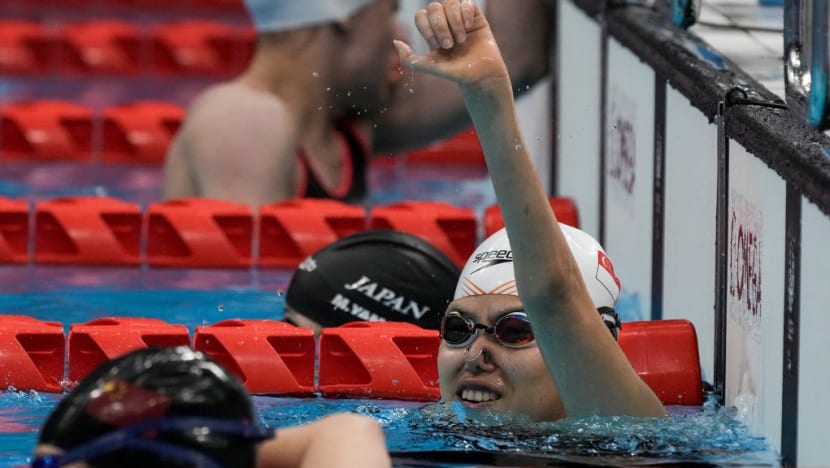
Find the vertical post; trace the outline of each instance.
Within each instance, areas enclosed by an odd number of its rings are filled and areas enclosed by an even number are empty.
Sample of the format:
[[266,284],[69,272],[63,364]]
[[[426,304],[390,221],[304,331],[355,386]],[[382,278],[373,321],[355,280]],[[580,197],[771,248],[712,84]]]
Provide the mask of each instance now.
[[[558,158],[559,125],[558,118],[559,116],[557,110],[559,106],[559,80],[556,72],[560,70],[560,46],[557,35],[554,31],[548,39],[552,42],[550,62],[549,64],[551,72],[549,74],[553,77],[551,80],[550,105],[551,139],[551,161],[549,173],[549,194],[559,195],[559,190],[557,182],[557,176],[559,163]],[[559,1],[552,2],[550,23],[554,25],[558,24],[559,12]],[[553,28],[555,32],[555,25]]]
[[600,73],[600,120],[599,135],[600,139],[599,150],[599,175],[598,173],[599,200],[598,241],[605,246],[605,228],[606,186],[605,182],[606,162],[607,130],[608,94],[607,90],[608,84],[608,48],[609,36],[607,24],[607,3],[601,2],[600,10],[598,18],[601,30]]
[[726,367],[727,283],[728,279],[728,228],[729,218],[728,214],[729,190],[729,143],[725,120],[726,104],[722,100],[718,104],[717,121],[717,180],[716,197],[715,274],[714,347],[714,392],[722,403],[725,395]]
[[658,320],[663,318],[663,291],[664,237],[665,169],[665,140],[667,79],[659,73],[655,73],[654,133],[653,206],[652,258],[651,320]]
[[799,385],[800,297],[801,213],[801,194],[798,188],[788,182],[786,198],[785,239],[785,264],[783,344],[781,449],[782,465],[788,467],[797,466],[798,435]]

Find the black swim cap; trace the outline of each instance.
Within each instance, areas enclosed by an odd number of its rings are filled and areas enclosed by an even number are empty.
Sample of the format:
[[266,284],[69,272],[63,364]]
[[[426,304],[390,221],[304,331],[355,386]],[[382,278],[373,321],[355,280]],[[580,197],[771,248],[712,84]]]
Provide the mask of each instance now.
[[337,326],[352,321],[400,321],[413,323],[428,329],[438,329],[445,309],[451,301],[460,270],[446,255],[429,243],[414,235],[394,230],[366,230],[340,239],[306,258],[294,273],[286,294],[286,304],[301,314],[325,327]]
[[[51,444],[67,451],[119,429],[141,421],[159,418],[182,417],[218,418],[233,421],[256,422],[256,413],[247,390],[239,380],[206,355],[186,347],[154,348],[137,350],[103,364],[80,382],[78,386],[63,398],[49,416],[39,435],[39,443]],[[256,442],[246,438],[211,432],[197,428],[190,431],[184,430],[159,431],[153,439],[197,450],[225,467],[254,467],[256,462]],[[87,460],[92,467],[147,467],[158,468],[187,466],[169,459],[159,453],[129,449],[121,449]]]

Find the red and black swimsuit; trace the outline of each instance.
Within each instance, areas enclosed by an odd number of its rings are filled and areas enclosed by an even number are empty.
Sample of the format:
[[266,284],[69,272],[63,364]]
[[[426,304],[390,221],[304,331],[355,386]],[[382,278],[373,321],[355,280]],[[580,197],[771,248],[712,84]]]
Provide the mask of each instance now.
[[297,198],[327,198],[357,204],[363,202],[367,192],[367,161],[369,153],[369,149],[365,140],[354,127],[347,124],[340,124],[337,128],[343,144],[342,154],[345,159],[343,165],[343,172],[339,186],[330,192],[321,184],[312,164],[309,164],[308,156],[305,150],[301,148],[298,152],[301,178],[298,189]]

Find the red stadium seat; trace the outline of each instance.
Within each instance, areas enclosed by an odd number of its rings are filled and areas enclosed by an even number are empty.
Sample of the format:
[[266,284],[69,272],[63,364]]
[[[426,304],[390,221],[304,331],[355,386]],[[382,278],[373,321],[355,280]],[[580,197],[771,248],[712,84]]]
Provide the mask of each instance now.
[[300,199],[286,201],[260,207],[259,265],[266,267],[296,267],[305,258],[327,245],[343,237],[365,229],[367,225],[367,214],[364,208],[334,200],[318,199]]
[[141,163],[158,164],[164,161],[169,144],[183,121],[185,116],[185,109],[178,105],[164,102],[146,101],[107,107],[103,110],[102,121],[102,134],[101,157],[103,162],[124,163]]
[[4,197],[0,197],[0,263],[27,263],[30,258],[28,249],[29,229],[29,214],[28,201],[11,199]]
[[314,390],[315,357],[316,343],[313,330],[306,328],[296,327],[285,322],[270,320],[225,320],[209,326],[197,327],[194,339],[194,348],[211,356],[240,378],[251,392],[261,394],[300,395],[312,395]]
[[148,56],[149,48],[140,27],[129,22],[112,20],[97,20],[67,25],[62,28],[61,34],[69,49],[64,66],[70,71],[84,73],[132,74],[139,74],[149,63]]
[[237,27],[222,22],[205,20],[191,20],[165,24],[155,27],[151,33],[153,46],[153,70],[163,73],[214,75],[230,75],[240,72],[248,63],[253,52],[254,41],[250,29]]
[[39,202],[35,205],[35,235],[34,258],[36,263],[103,265],[138,265],[141,261],[141,239],[142,217],[140,205],[108,197],[75,197],[55,199]]
[[646,384],[650,386],[665,405],[701,405],[703,400],[702,380],[696,332],[692,323],[686,320],[656,320],[628,322],[623,323],[619,338],[619,344],[634,368]]
[[462,132],[452,137],[409,152],[404,155],[405,162],[412,164],[430,164],[476,166],[485,166],[484,156],[477,135],[474,130],[470,129]]
[[163,347],[190,346],[189,330],[184,325],[170,324],[159,319],[127,317],[105,317],[81,324],[71,325],[68,341],[68,378],[73,381],[78,381],[105,362],[131,351],[153,346]]
[[21,315],[4,315],[0,321],[0,385],[4,390],[11,386],[19,390],[31,390],[56,393],[61,391],[64,378],[65,358],[65,338],[62,324],[58,322],[48,322]]
[[474,250],[477,242],[477,221],[473,210],[439,202],[421,201],[409,201],[372,207],[369,216],[369,229],[392,229],[410,233],[424,239],[446,254],[454,262],[461,268]]
[[178,267],[204,267],[219,268],[250,267],[252,263],[252,250],[254,219],[249,206],[226,201],[200,198],[188,198],[155,203],[149,205],[145,213],[147,230],[147,263],[153,266]]
[[401,322],[354,322],[338,327],[323,329],[320,336],[319,375],[319,391],[325,396],[341,396],[422,401],[430,401],[439,399],[437,356],[440,340],[437,330],[424,329],[413,324]]
[[[559,222],[574,227],[579,228],[579,222],[578,211],[572,198],[566,197],[559,197],[553,196],[549,198],[550,204]],[[485,237],[489,236],[503,227],[504,227],[504,222],[499,205],[494,204],[485,208],[483,215],[484,233]]]
[[50,160],[64,160],[87,161],[92,160],[93,114],[91,109],[82,105],[63,101],[44,100],[40,101],[9,103],[0,107],[0,159],[31,160],[45,161]]

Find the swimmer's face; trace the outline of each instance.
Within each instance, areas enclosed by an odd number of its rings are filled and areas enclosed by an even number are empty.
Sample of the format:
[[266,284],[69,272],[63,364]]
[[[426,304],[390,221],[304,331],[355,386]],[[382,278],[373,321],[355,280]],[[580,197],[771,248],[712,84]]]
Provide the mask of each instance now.
[[397,56],[392,42],[399,34],[399,26],[396,15],[399,5],[399,0],[377,0],[350,18],[346,37],[347,46],[338,69],[339,107],[351,115],[361,117],[378,115],[388,103],[390,96],[389,75]]
[[[467,347],[451,347],[442,339],[439,350],[438,367],[442,400],[450,402],[459,401],[468,409],[527,416],[534,420],[556,420],[565,417],[565,412],[555,384],[549,372],[538,347],[535,343],[521,348],[508,348],[499,343],[493,335],[479,332],[467,351]],[[524,310],[518,297],[510,295],[483,295],[463,297],[449,304],[448,311],[457,311],[475,322],[491,326],[502,316],[508,313]]]

